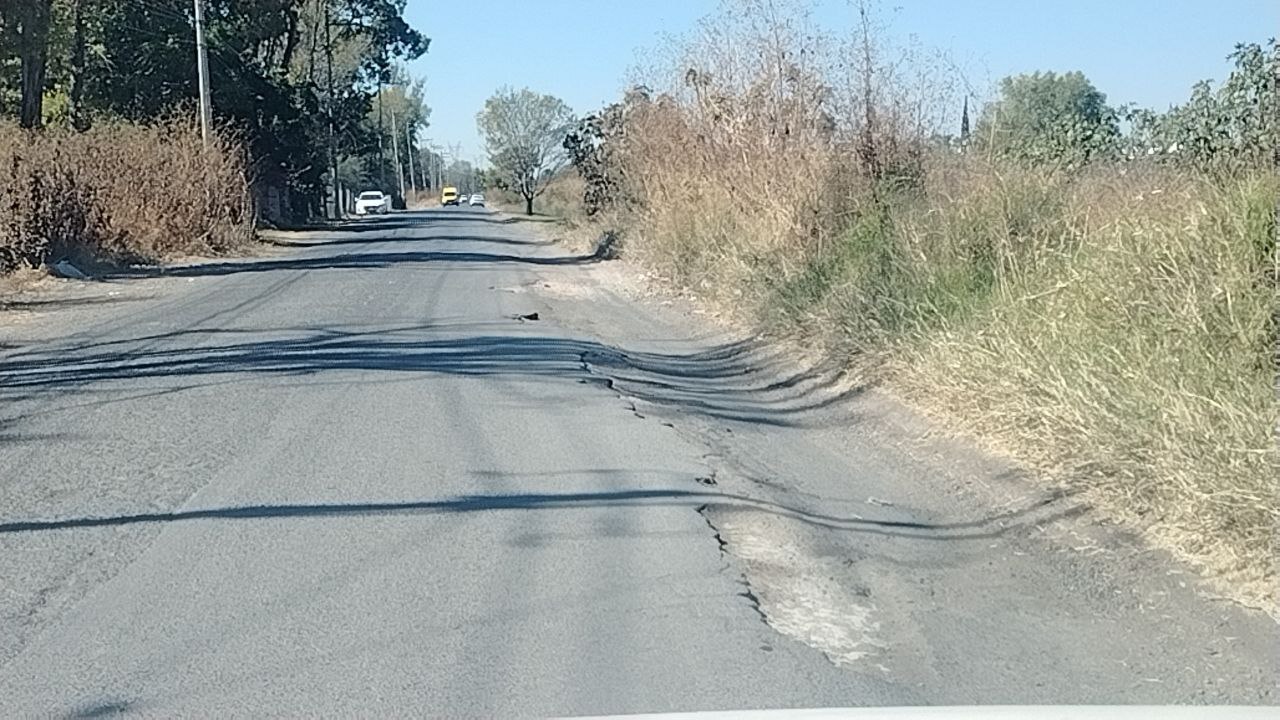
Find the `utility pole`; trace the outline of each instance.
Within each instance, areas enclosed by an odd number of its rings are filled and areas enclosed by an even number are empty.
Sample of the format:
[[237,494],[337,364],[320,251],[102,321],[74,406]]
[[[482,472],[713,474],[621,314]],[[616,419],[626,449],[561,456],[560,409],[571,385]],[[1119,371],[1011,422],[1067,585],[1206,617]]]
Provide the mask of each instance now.
[[435,182],[436,187],[443,187],[444,183],[443,170],[444,172],[443,158],[441,154],[441,149],[439,145],[431,145],[430,148],[432,152],[432,165]]
[[[454,143],[450,148],[450,155],[453,159],[453,164],[459,164],[463,161],[461,143]],[[458,177],[456,176],[452,178],[455,186],[460,186],[465,187],[464,181],[466,176]],[[472,188],[466,187],[466,192],[470,192]],[[464,169],[459,165],[459,171]]]
[[207,50],[203,27],[203,11],[202,0],[194,0],[194,15],[196,43],[200,115],[202,138],[205,145],[209,143],[212,120],[209,96],[209,80]]
[[393,148],[393,161],[396,167],[397,178],[401,197],[405,199],[405,186],[403,174],[398,154],[397,132],[394,109],[389,116],[391,116],[392,132],[391,136]]
[[417,188],[414,179],[413,144],[412,138],[411,125],[406,123],[406,138],[407,166],[410,188],[413,195],[417,196]]
[[431,188],[435,187],[435,183],[431,181],[431,152],[430,147],[428,147],[428,151],[417,154],[417,160],[422,165],[417,171],[422,178],[422,182],[426,187],[426,191],[431,192]]
[[377,157],[378,161],[380,189],[384,189],[387,184],[386,180],[384,156],[383,101],[383,77],[384,69],[380,64],[378,71],[377,101],[378,119],[378,136]]
[[85,78],[85,59],[84,20],[83,3],[87,0],[75,0],[73,8],[73,33],[71,67],[71,79],[69,95],[69,114],[72,127],[78,131],[85,131],[89,125],[83,101]]
[[328,129],[328,160],[332,190],[332,218],[337,219],[341,215],[335,144],[335,128],[333,112],[333,97],[334,93],[333,76],[333,59],[331,33],[331,19],[329,2],[325,0],[324,7],[324,13],[327,77],[326,109]]

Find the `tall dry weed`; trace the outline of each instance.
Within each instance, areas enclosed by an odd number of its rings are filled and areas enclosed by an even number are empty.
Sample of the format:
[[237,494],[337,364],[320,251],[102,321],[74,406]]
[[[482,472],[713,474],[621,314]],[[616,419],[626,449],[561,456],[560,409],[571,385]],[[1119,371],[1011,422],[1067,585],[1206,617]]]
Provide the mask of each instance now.
[[0,272],[64,257],[88,254],[128,261],[150,262],[181,255],[220,254],[242,246],[253,238],[253,210],[245,173],[245,158],[234,138],[219,135],[205,148],[196,129],[188,120],[170,119],[152,125],[104,124],[81,134],[56,129],[38,133],[0,126],[0,165],[8,180],[0,186]]
[[1216,182],[1169,173],[1111,172],[1091,175],[1058,190],[1057,229],[1063,241],[998,249],[998,292],[974,312],[933,332],[911,337],[898,357],[902,381],[975,431],[997,441],[1036,466],[1093,491],[1137,524],[1171,540],[1176,549],[1270,602],[1271,537],[1279,517],[1273,436],[1278,413],[1274,393],[1277,304],[1266,239],[1273,236],[1280,184],[1274,176],[1251,176]]

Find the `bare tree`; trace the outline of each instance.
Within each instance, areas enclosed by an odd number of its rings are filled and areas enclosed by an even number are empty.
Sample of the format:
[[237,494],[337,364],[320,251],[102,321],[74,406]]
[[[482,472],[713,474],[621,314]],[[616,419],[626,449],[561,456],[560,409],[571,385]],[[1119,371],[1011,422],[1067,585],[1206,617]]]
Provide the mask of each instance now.
[[534,199],[542,194],[551,178],[568,162],[563,142],[576,121],[572,111],[561,99],[524,89],[518,91],[503,87],[489,99],[477,117],[478,126],[485,139],[490,161],[499,177],[525,199],[527,214],[532,215]]

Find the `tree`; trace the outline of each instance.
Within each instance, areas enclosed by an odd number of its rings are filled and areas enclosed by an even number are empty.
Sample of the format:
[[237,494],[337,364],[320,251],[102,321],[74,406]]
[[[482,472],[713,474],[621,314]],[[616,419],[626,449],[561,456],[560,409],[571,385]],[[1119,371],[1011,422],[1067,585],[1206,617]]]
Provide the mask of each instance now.
[[22,126],[28,128],[38,127],[41,123],[43,98],[48,51],[48,39],[52,17],[52,0],[22,0],[16,3],[0,5],[0,23],[5,29],[4,34],[11,37],[16,47],[19,61],[20,92],[19,121]]
[[477,181],[477,172],[473,165],[465,160],[454,160],[444,171],[449,183],[455,186],[461,193],[469,194],[479,189]]
[[491,165],[497,174],[525,200],[527,214],[532,216],[534,199],[542,194],[550,180],[568,161],[562,144],[575,122],[572,110],[561,99],[524,89],[502,88],[486,101],[484,108],[477,116],[477,123],[486,143]]
[[[429,41],[403,21],[405,0],[203,0],[215,122],[243,140],[252,159],[253,182],[273,185],[299,196],[291,207],[317,207],[326,190],[331,110],[339,160],[374,156],[380,135],[363,127],[378,90],[395,72],[396,62],[415,58],[426,51]],[[191,0],[0,0],[0,116],[16,117],[25,125],[66,124],[82,130],[96,117],[145,122],[193,107],[196,96]],[[329,56],[333,56],[333,87],[329,83]]]
[[1106,96],[1095,88],[1082,73],[1037,72],[1008,77],[1002,81],[1000,98],[985,109],[974,133],[974,143],[990,154],[1032,164],[1062,164],[1079,167],[1095,156],[1111,154],[1115,150],[1119,134],[1118,113],[1106,103]]
[[583,180],[583,202],[586,212],[590,216],[626,202],[624,162],[620,156],[625,152],[628,118],[651,107],[652,101],[650,89],[637,85],[626,92],[621,102],[610,104],[598,112],[583,118],[565,138],[563,144],[572,163]]
[[1239,44],[1228,57],[1236,66],[1216,91],[1207,80],[1196,83],[1187,102],[1162,114],[1145,109],[1131,109],[1126,116],[1131,128],[1126,141],[1130,157],[1150,156],[1157,160],[1182,164],[1202,170],[1230,170],[1261,167],[1275,161],[1275,153],[1280,152],[1280,44],[1273,39],[1265,47],[1258,44]]

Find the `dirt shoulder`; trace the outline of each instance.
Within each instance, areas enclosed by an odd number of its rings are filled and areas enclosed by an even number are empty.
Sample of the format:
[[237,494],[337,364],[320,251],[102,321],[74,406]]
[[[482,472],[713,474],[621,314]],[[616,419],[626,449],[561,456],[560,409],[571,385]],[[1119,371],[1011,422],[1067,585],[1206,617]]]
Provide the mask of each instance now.
[[119,306],[155,298],[163,286],[193,284],[197,279],[167,277],[181,268],[222,262],[279,256],[287,253],[289,248],[300,246],[340,230],[341,226],[335,225],[302,230],[258,230],[259,242],[244,247],[234,255],[208,256],[174,256],[160,264],[134,265],[80,257],[64,272],[50,267],[28,268],[0,276],[0,327],[39,323],[58,313],[74,311],[77,322],[110,311]]

